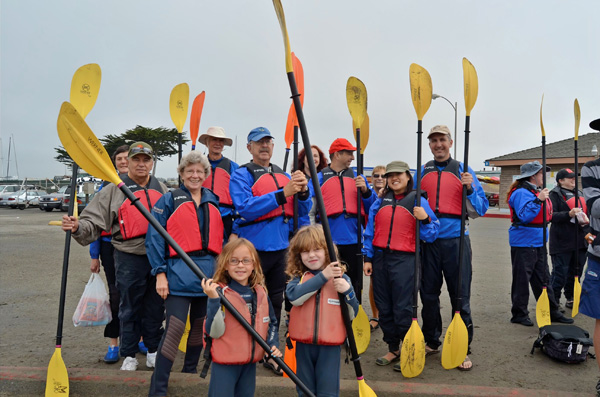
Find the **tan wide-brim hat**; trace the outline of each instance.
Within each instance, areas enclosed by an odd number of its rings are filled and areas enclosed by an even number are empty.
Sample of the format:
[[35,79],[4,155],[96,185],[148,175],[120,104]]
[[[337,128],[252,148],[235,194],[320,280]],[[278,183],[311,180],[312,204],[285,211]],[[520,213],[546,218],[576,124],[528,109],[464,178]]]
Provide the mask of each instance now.
[[227,146],[232,146],[233,140],[230,138],[226,137],[224,129],[222,127],[214,126],[213,127],[209,127],[206,133],[201,135],[198,140],[200,143],[206,145],[207,139],[209,137],[221,138],[224,139],[224,144]]

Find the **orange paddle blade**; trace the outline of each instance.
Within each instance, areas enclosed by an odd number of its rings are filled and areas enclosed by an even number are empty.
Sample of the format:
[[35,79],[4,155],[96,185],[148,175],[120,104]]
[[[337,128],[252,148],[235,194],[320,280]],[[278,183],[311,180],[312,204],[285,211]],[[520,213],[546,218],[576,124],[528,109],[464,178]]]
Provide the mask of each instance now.
[[192,147],[195,148],[195,144],[197,139],[199,130],[199,126],[205,99],[205,90],[194,99],[191,112],[190,125],[190,135],[192,143]]
[[297,124],[296,115],[293,102],[289,110],[286,124],[285,135],[284,140],[285,138],[286,148],[289,149],[293,141],[294,135],[294,125]]
[[[294,75],[296,82],[299,95],[300,93],[300,98],[301,106],[303,106],[304,100],[304,77],[303,68],[300,60],[296,57],[294,52],[291,53],[292,59],[293,69]],[[293,141],[294,135],[294,126],[299,127],[298,120],[294,105],[292,102],[288,115],[285,132],[285,138],[286,148],[289,149]]]
[[[296,358],[295,354],[296,350],[296,341],[289,338],[289,334],[286,333],[287,337],[286,338],[286,346],[284,354],[284,361],[287,366],[296,374]],[[283,377],[290,378],[284,371]]]
[[299,59],[296,57],[294,52],[291,52],[294,75],[296,81],[298,92],[300,95],[300,100],[302,107],[304,103],[304,76],[303,67]]

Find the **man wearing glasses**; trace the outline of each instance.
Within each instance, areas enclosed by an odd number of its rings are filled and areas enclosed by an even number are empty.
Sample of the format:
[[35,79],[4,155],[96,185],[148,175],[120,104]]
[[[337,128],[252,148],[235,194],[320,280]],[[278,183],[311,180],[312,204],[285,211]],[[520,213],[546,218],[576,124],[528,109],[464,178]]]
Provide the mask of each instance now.
[[[312,204],[306,178],[302,171],[297,170],[291,176],[270,162],[273,152],[273,137],[266,127],[257,127],[248,133],[247,148],[252,156],[252,161],[242,166],[232,174],[230,185],[230,192],[234,206],[240,217],[236,222],[236,230],[237,234],[253,243],[259,254],[268,292],[278,321],[280,317],[286,280],[285,271],[285,256],[289,245],[290,221],[293,216],[293,195],[298,193],[298,207],[299,217],[307,216]],[[283,374],[274,362],[265,364],[276,373]]]
[[[146,255],[145,238],[148,227],[148,222],[115,184],[110,184],[101,190],[86,207],[79,220],[73,216],[63,215],[62,227],[63,231],[71,231],[74,239],[81,245],[87,245],[99,238],[103,230],[111,230],[116,272],[116,284],[120,294],[119,317],[121,326],[120,353],[124,360],[121,370],[133,371],[137,370],[138,362],[135,356],[138,351],[138,343],[141,336],[148,350],[146,362],[147,367],[154,368],[156,353],[163,332],[164,304],[162,298],[156,293],[156,278],[151,275],[151,266]],[[167,190],[166,186],[150,175],[154,163],[152,147],[144,142],[136,142],[130,146],[128,153],[129,161],[127,175],[122,175],[122,180],[144,206],[150,209]]]

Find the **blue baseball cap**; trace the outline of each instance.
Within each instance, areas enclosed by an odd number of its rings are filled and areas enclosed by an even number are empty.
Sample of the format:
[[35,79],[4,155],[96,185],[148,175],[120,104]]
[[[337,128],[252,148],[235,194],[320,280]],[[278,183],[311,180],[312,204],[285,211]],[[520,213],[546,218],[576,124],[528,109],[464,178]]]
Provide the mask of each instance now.
[[258,127],[250,131],[247,138],[247,143],[253,142],[251,141],[257,142],[263,138],[265,137],[269,137],[273,139],[273,137],[268,129],[264,127]]

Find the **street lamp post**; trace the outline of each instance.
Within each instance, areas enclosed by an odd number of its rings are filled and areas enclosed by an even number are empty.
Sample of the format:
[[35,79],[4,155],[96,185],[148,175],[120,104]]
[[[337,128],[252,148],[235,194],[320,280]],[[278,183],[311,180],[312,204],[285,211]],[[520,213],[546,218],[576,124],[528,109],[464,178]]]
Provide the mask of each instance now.
[[449,100],[443,96],[437,94],[433,94],[431,99],[434,99],[441,98],[446,100],[453,108],[455,112],[454,134],[454,158],[456,161],[457,157],[457,102],[453,103]]

